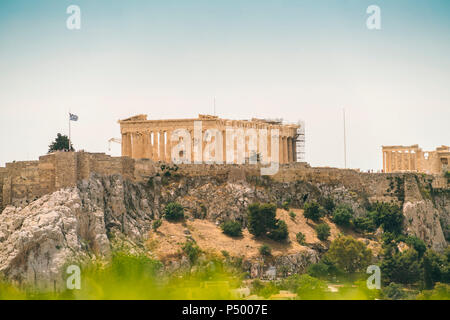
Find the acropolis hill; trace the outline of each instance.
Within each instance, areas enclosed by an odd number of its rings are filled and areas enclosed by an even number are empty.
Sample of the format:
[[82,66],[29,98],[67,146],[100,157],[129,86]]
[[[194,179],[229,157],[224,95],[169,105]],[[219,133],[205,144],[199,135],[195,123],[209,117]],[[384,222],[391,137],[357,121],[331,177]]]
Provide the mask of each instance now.
[[[42,196],[63,188],[76,186],[78,182],[89,179],[92,174],[105,176],[120,175],[123,179],[138,182],[144,182],[161,171],[161,162],[156,162],[150,159],[134,159],[127,157],[112,157],[103,153],[90,153],[82,152],[57,152],[42,156],[36,161],[22,161],[7,163],[5,167],[0,167],[0,208],[10,205],[23,206]],[[401,173],[382,174],[378,173],[362,173],[357,170],[330,168],[325,167],[317,168],[311,167],[306,163],[295,162],[280,165],[279,171],[268,179],[281,182],[294,182],[300,180],[316,183],[335,184],[341,184],[349,188],[373,194],[379,199],[383,199],[385,191],[388,187],[388,177],[395,176],[405,176]],[[178,174],[187,177],[216,177],[230,181],[260,178],[260,164],[252,165],[224,164],[220,165],[212,164],[180,164]],[[432,180],[432,188],[448,188],[447,179],[442,176],[430,176],[426,179]]]
[[[75,152],[56,152],[41,157],[36,161],[8,163],[5,168],[0,168],[0,188],[2,212],[0,216],[0,270],[7,277],[21,282],[36,283],[36,279],[52,287],[55,282],[63,285],[62,268],[67,261],[95,254],[101,256],[109,255],[116,240],[125,238],[134,243],[149,241],[149,236],[159,236],[160,245],[154,251],[169,269],[181,265],[175,258],[184,238],[191,236],[205,247],[215,250],[226,248],[234,255],[244,256],[243,269],[253,277],[262,277],[272,266],[258,258],[258,247],[261,243],[247,236],[243,239],[228,238],[222,235],[217,226],[224,221],[237,221],[246,227],[248,217],[247,206],[254,202],[273,203],[280,207],[285,203],[298,215],[297,222],[292,222],[287,211],[278,209],[276,214],[289,224],[290,243],[273,246],[274,265],[278,270],[287,269],[293,273],[304,272],[309,264],[317,261],[323,246],[314,234],[313,228],[301,215],[305,203],[330,198],[336,203],[351,206],[356,217],[367,215],[367,204],[379,201],[399,204],[404,216],[403,229],[405,233],[419,237],[431,248],[441,251],[447,247],[446,236],[450,222],[450,188],[447,180],[442,176],[413,173],[363,173],[352,169],[314,168],[304,163],[281,164],[277,173],[272,176],[260,176],[260,164],[211,164],[169,164],[148,159],[133,159],[129,157],[112,157],[99,153]],[[187,226],[203,229],[187,235],[182,224],[164,222],[162,228],[165,232],[156,234],[151,231],[153,222],[161,218],[167,205],[175,201],[184,207]],[[299,245],[295,239],[297,231],[304,232],[311,247]],[[343,232],[327,219],[332,228],[331,240]],[[364,239],[376,247],[379,240]]]
[[[350,206],[356,217],[367,215],[367,206],[378,201],[398,204],[405,218],[402,227],[406,234],[418,236],[431,248],[440,251],[446,249],[450,218],[450,188],[448,179],[442,175],[431,175],[407,172],[391,173],[364,173],[354,169],[314,168],[305,163],[295,162],[280,164],[275,175],[261,176],[262,164],[176,164],[142,158],[112,157],[102,153],[81,152],[55,152],[42,156],[36,161],[20,161],[7,164],[0,172],[0,270],[6,277],[17,281],[37,284],[36,280],[46,286],[63,285],[62,268],[66,262],[92,255],[107,256],[120,238],[138,245],[151,240],[148,236],[159,237],[160,245],[154,251],[169,269],[181,265],[175,258],[185,237],[191,237],[214,252],[225,247],[235,256],[244,256],[243,269],[253,277],[262,277],[274,265],[279,270],[286,269],[293,273],[304,272],[308,265],[318,261],[323,245],[316,237],[311,225],[299,218],[293,223],[287,211],[278,208],[277,215],[289,224],[289,243],[275,246],[273,252],[274,260],[272,265],[260,260],[257,254],[260,241],[247,236],[242,239],[224,238],[217,226],[226,221],[238,221],[245,227],[248,222],[248,205],[255,202],[273,203],[280,207],[285,203],[300,217],[305,203],[312,201],[320,202],[328,198],[336,203]],[[162,223],[163,234],[151,232],[153,222],[162,218],[167,204],[178,202],[185,210],[186,225],[203,230],[187,233],[181,224]],[[295,237],[298,231],[307,234],[308,247],[298,244]],[[335,239],[342,231],[327,219],[332,228],[331,239]],[[376,249],[379,240],[364,239]]]

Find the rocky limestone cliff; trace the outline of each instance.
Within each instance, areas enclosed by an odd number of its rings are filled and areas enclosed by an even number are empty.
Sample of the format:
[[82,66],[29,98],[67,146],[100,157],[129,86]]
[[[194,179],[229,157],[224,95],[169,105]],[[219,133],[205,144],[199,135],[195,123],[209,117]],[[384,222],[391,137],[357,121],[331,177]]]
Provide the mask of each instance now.
[[[357,214],[361,214],[370,200],[395,201],[403,205],[406,231],[421,238],[431,247],[440,250],[447,246],[441,223],[449,220],[450,194],[445,190],[433,196],[429,195],[421,180],[411,174],[399,177],[394,183],[386,177],[374,182],[371,191],[360,191],[338,183],[320,183],[308,181],[279,182],[268,178],[250,178],[234,174],[227,179],[223,177],[187,177],[181,176],[163,177],[155,175],[143,182],[132,182],[124,179],[121,175],[103,176],[92,174],[90,179],[79,182],[77,187],[64,189],[42,197],[23,208],[9,206],[0,215],[0,273],[20,283],[54,283],[62,281],[61,273],[64,266],[72,261],[108,256],[117,236],[122,237],[133,244],[142,246],[148,236],[152,220],[160,218],[166,203],[176,200],[185,207],[188,219],[205,219],[218,223],[230,219],[247,224],[247,205],[254,202],[273,202],[279,204],[288,200],[293,207],[301,207],[304,202],[323,197],[332,197],[337,204],[346,203],[352,206]],[[319,251],[310,250],[306,253],[276,257],[274,265],[287,265],[291,273],[304,270],[308,264],[318,261]],[[243,266],[254,276],[263,276],[271,266],[259,261],[251,261]]]

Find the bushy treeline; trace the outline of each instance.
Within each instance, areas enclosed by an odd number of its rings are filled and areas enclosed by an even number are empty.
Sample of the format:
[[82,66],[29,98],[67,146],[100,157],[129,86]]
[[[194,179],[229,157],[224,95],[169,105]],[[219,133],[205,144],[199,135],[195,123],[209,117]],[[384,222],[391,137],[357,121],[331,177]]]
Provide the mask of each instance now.
[[333,222],[340,226],[355,229],[355,231],[364,232],[374,232],[379,226],[386,232],[391,232],[397,234],[401,234],[403,227],[403,215],[400,207],[394,204],[379,202],[373,204],[369,204],[365,215],[358,217],[356,217],[353,210],[349,205],[343,204],[336,206],[333,200],[329,198],[322,200],[323,205],[316,201],[307,202],[304,206],[304,215],[306,219],[318,222],[325,216],[329,216]]
[[[393,282],[408,285],[417,285],[423,289],[432,289],[436,283],[450,283],[450,248],[448,247],[443,253],[439,253],[428,248],[423,241],[415,237],[385,233],[383,236],[383,251],[381,265],[380,264],[384,282],[389,283]],[[401,251],[398,245],[403,242],[408,245],[408,249]]]

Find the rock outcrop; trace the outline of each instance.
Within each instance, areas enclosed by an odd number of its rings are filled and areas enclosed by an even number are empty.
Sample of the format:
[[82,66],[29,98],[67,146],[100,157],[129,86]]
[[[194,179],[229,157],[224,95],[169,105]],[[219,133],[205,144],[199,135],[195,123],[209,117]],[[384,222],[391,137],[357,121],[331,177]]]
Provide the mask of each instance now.
[[[287,200],[293,207],[300,207],[307,201],[330,197],[337,203],[351,204],[357,214],[361,214],[369,201],[395,201],[403,205],[406,231],[421,238],[431,247],[440,250],[447,246],[440,221],[449,221],[450,194],[445,191],[433,198],[424,195],[420,181],[411,176],[404,178],[395,190],[386,190],[389,182],[385,176],[379,176],[372,186],[361,191],[344,184],[300,180],[284,182],[264,178],[250,179],[244,175],[234,174],[227,177],[174,175],[170,176],[154,175],[142,182],[133,182],[118,174],[111,176],[91,174],[90,178],[79,182],[76,187],[63,189],[42,197],[23,208],[8,206],[0,215],[0,273],[17,282],[54,284],[62,281],[63,267],[72,261],[97,257],[107,257],[110,253],[114,238],[122,237],[134,244],[142,244],[147,237],[153,220],[161,217],[165,205],[174,200],[185,206],[188,219],[207,219],[216,223],[231,219],[247,224],[247,205],[253,202],[273,202],[280,205]],[[319,255],[317,250],[311,250],[306,254],[278,257],[271,264],[249,262],[247,268],[252,276],[263,276],[271,266],[290,273],[303,271],[309,263],[317,262]]]
[[109,255],[110,246],[104,223],[103,215],[100,211],[83,212],[79,191],[75,188],[70,189],[64,189],[38,199],[23,209],[11,207],[7,207],[0,216],[0,271],[7,277],[20,283],[26,283],[33,284],[38,287],[53,285],[62,281],[61,275],[63,266],[73,260],[83,259],[88,257],[89,248],[102,255]]

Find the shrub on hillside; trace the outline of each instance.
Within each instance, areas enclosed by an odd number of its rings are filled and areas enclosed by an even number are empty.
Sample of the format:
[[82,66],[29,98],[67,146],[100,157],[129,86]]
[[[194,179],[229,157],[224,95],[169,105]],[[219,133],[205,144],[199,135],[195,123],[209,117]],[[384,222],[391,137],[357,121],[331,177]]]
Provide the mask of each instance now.
[[281,241],[287,239],[288,235],[288,231],[286,223],[284,221],[276,219],[276,206],[273,204],[260,204],[256,203],[250,205],[248,209],[249,213],[248,221],[249,223],[248,228],[250,233],[258,237],[263,236],[267,236],[272,239],[277,241]]
[[385,232],[390,232],[396,234],[401,234],[403,227],[403,220],[404,216],[400,207],[394,204],[377,202],[374,206],[374,211],[370,215],[372,216],[377,227],[381,226]]
[[301,232],[298,232],[296,235],[296,239],[299,244],[301,245],[305,245],[305,241],[306,239],[305,235]]
[[336,206],[333,199],[330,197],[323,199],[323,206],[325,210],[326,210],[328,214],[331,214],[334,210]]
[[348,227],[350,224],[350,222],[353,217],[353,211],[351,207],[345,205],[341,205],[341,206],[336,207],[333,212],[333,221],[338,225]]
[[276,223],[274,228],[268,233],[268,237],[273,240],[278,241],[283,241],[287,239],[288,237],[288,231],[287,224],[282,220],[278,220]]
[[361,232],[374,232],[376,229],[375,223],[374,223],[373,219],[367,216],[365,217],[359,217],[354,219],[353,222],[354,227],[356,231]]
[[304,217],[307,219],[313,220],[313,221],[317,222],[321,219],[320,218],[324,216],[325,210],[322,206],[318,205],[320,204],[315,201],[311,201],[313,202],[309,202],[305,203],[304,208]]
[[265,236],[269,230],[275,226],[276,222],[276,206],[273,204],[261,204],[256,203],[249,205],[248,210],[249,214],[248,219],[248,228],[250,233],[256,236]]
[[240,223],[236,221],[225,221],[221,226],[221,228],[224,234],[225,234],[232,237],[237,237],[242,235],[242,227]]
[[192,241],[188,241],[183,245],[182,249],[184,253],[185,253],[192,264],[196,262],[201,251],[199,247]]
[[316,233],[319,240],[326,241],[330,235],[330,227],[325,223],[320,223],[322,224],[318,224],[315,228]]
[[259,249],[260,254],[263,256],[270,256],[271,254],[271,248],[267,245],[263,244],[265,245],[262,245]]
[[171,203],[168,203],[164,210],[164,217],[169,221],[178,221],[184,219],[184,209],[179,203],[173,202],[169,202]]
[[154,221],[153,220],[152,229],[156,232],[158,228],[162,225],[162,221],[163,220],[159,219]]

